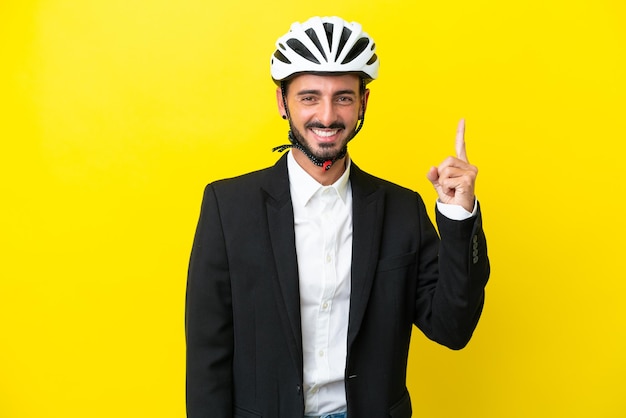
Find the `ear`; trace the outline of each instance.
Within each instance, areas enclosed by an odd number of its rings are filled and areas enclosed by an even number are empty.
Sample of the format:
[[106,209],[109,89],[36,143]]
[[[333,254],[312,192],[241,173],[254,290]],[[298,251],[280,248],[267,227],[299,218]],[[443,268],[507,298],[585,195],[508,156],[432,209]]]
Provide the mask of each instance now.
[[286,113],[284,102],[283,103],[282,91],[280,87],[277,87],[276,92],[276,100],[278,109],[280,116],[284,119],[286,119],[286,117],[287,111]]

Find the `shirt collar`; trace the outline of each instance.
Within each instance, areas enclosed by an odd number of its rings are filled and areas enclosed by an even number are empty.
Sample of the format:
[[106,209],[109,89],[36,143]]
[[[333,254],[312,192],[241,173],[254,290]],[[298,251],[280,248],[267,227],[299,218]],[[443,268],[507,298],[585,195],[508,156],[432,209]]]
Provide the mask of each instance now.
[[288,155],[288,170],[289,180],[291,187],[292,195],[292,199],[297,199],[300,205],[305,206],[320,188],[331,187],[335,189],[338,195],[344,203],[346,203],[351,163],[349,155],[346,155],[346,169],[340,178],[330,186],[324,186],[319,183],[312,177],[298,164],[290,151]]

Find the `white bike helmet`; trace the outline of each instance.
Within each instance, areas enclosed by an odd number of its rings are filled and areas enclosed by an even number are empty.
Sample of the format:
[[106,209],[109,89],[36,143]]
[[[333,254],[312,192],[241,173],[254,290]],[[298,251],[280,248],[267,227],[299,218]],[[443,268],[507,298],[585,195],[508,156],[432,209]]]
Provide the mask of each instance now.
[[292,24],[289,32],[278,39],[276,43],[277,48],[271,58],[271,74],[273,79],[277,84],[299,73],[358,73],[366,84],[377,77],[379,65],[379,60],[375,52],[375,44],[373,40],[367,33],[363,32],[360,24],[355,22],[349,23],[338,17],[313,17],[303,23],[296,22]]

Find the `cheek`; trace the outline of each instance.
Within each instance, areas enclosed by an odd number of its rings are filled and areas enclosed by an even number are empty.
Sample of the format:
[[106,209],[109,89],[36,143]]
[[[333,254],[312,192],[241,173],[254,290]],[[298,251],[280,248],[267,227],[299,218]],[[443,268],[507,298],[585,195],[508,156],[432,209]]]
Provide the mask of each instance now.
[[292,118],[292,121],[296,124],[303,126],[307,123],[316,120],[315,112],[304,110],[299,109],[298,111],[291,114]]
[[357,106],[352,106],[340,109],[338,113],[344,121],[346,121],[357,120],[360,112],[361,112],[360,107],[361,106],[355,105]]
[[339,115],[340,116],[340,120],[347,126],[356,126],[358,119],[359,115],[358,110],[352,110],[348,112],[344,112]]

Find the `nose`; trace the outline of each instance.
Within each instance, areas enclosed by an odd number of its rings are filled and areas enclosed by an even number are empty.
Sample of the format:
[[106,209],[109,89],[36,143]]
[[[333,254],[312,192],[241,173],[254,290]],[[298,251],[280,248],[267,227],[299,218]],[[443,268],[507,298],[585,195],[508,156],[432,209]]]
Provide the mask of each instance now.
[[331,100],[323,100],[318,108],[318,112],[317,116],[320,122],[326,126],[329,126],[334,123],[337,119],[337,115],[336,110],[334,104]]

